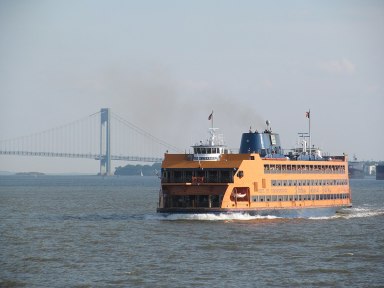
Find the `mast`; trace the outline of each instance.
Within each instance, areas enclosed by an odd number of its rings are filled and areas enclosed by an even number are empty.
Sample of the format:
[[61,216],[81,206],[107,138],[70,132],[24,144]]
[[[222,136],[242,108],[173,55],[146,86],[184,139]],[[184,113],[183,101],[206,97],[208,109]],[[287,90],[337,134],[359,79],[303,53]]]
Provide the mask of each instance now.
[[311,144],[311,124],[310,109],[309,109],[307,113],[306,111],[306,117],[307,117],[309,121],[308,120],[309,125],[308,123],[309,127],[309,159],[311,159],[311,147],[312,149]]

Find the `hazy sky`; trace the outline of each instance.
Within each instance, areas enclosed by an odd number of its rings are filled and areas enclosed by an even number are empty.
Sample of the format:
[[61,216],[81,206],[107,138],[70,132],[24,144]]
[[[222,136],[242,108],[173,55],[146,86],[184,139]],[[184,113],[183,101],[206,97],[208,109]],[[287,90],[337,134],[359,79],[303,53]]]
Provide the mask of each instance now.
[[[114,112],[164,140],[184,149],[205,137],[209,123],[207,118],[211,111],[215,111],[215,126],[220,127],[229,146],[238,148],[241,134],[251,126],[261,130],[268,118],[274,131],[280,133],[283,146],[290,149],[296,142],[298,133],[307,129],[306,111],[311,108],[312,142],[329,152],[355,154],[362,160],[384,160],[384,1],[218,1],[81,1],[10,1],[0,0],[0,139],[7,139],[34,133],[76,120],[108,107]],[[0,156],[0,170],[56,172],[98,172],[98,162],[93,160],[53,159]]]

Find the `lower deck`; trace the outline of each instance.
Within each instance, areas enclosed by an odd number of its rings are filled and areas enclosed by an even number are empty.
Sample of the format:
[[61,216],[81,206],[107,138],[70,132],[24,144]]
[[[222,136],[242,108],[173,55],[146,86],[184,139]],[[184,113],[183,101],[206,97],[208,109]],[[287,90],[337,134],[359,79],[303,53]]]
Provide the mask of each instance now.
[[247,194],[240,198],[232,193],[229,198],[229,201],[223,194],[215,195],[168,195],[162,198],[160,207],[165,208],[191,208],[195,209],[199,208],[203,208],[242,209],[253,209],[251,208],[264,209],[272,208],[276,209],[302,207],[322,207],[326,206],[330,207],[345,206],[350,206],[351,204],[350,193],[346,193],[310,194],[280,195],[254,195],[250,196]]
[[268,209],[270,208],[277,209],[303,207],[327,207],[351,206],[351,195],[348,183],[345,181],[338,181],[326,181],[324,186],[283,186],[275,187],[267,183],[264,188],[258,188],[258,185],[244,186],[236,183],[218,184],[172,184],[167,183],[162,185],[162,190],[160,191],[159,208],[189,208],[196,209],[200,208],[245,209]]

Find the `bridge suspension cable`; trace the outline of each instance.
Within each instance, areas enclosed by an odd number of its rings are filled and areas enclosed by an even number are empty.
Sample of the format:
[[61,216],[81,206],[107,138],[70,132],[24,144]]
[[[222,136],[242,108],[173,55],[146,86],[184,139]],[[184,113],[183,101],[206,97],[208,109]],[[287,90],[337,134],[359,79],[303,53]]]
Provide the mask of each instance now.
[[179,148],[160,139],[154,136],[150,133],[146,131],[132,123],[118,115],[114,113],[112,113],[112,117],[121,123],[127,126],[133,130],[151,140],[172,151],[177,152],[181,152],[183,151]]
[[28,135],[0,141],[0,154],[35,156],[62,157],[82,158],[91,158],[99,153],[98,150],[99,128],[97,122],[99,112],[98,112],[69,123]]

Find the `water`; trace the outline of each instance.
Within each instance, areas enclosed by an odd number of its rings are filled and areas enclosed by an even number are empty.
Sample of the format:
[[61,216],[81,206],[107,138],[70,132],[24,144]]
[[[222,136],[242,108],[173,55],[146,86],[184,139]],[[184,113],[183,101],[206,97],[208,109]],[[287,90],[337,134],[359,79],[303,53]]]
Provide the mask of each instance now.
[[384,287],[384,181],[369,180],[351,180],[354,207],[335,217],[304,219],[288,219],[237,214],[226,216],[202,215],[159,215],[155,213],[158,196],[159,180],[154,177],[118,177],[104,178],[93,176],[48,176],[38,177],[16,176],[0,176],[0,287],[284,287]]

